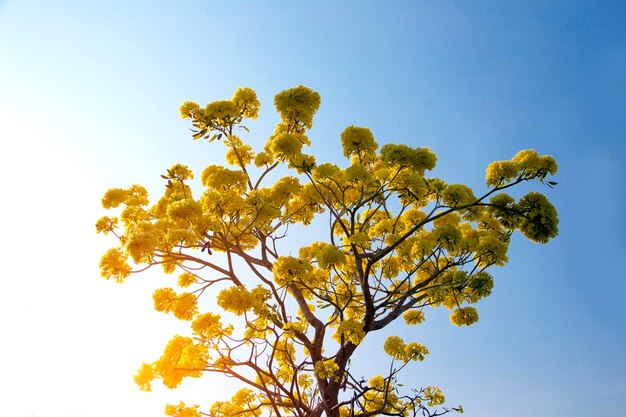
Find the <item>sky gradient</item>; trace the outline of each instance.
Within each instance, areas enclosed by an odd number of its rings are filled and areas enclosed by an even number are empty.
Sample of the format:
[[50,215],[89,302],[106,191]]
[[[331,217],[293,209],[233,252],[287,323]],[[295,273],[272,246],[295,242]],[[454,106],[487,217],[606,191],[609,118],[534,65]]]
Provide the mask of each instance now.
[[[272,105],[275,93],[302,83],[319,92],[323,100],[310,135],[316,159],[339,163],[339,133],[348,125],[370,127],[380,145],[389,142],[431,147],[439,158],[434,174],[450,183],[461,182],[483,192],[485,167],[492,161],[512,158],[518,150],[532,148],[555,157],[559,165],[555,189],[541,188],[560,212],[560,235],[546,245],[535,245],[517,235],[511,246],[508,266],[494,270],[495,292],[477,305],[481,321],[467,329],[451,326],[446,311],[430,311],[423,327],[399,331],[430,348],[429,358],[404,373],[405,383],[440,386],[451,406],[462,404],[469,417],[598,415],[620,417],[626,407],[626,345],[625,274],[618,263],[625,258],[626,56],[626,12],[622,2],[562,1],[494,2],[419,1],[265,2],[239,1],[6,1],[0,3],[0,165],[5,175],[0,207],[2,234],[0,248],[2,301],[0,305],[0,417],[49,417],[160,416],[167,401],[208,404],[236,387],[213,377],[187,383],[177,391],[140,392],[130,378],[142,362],[156,359],[173,333],[183,330],[175,320],[152,311],[151,291],[167,282],[160,274],[133,277],[121,286],[99,278],[98,259],[111,242],[95,234],[94,221],[105,214],[99,201],[106,188],[144,184],[155,198],[163,188],[159,175],[175,163],[186,163],[198,174],[207,164],[222,163],[221,150],[191,139],[187,123],[179,119],[178,106],[187,99],[202,103],[229,98],[238,86],[255,88],[262,104],[259,119],[249,124],[251,144],[259,150],[279,119]],[[372,342],[362,349],[364,371],[382,349]]]

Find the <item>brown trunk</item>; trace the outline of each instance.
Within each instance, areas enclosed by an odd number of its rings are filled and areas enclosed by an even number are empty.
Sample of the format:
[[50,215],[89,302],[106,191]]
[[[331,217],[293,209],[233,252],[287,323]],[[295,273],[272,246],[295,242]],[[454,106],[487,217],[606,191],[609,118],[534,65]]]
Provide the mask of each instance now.
[[326,392],[323,395],[324,407],[324,411],[327,417],[339,417],[338,396],[340,387],[339,383],[331,382],[327,388]]

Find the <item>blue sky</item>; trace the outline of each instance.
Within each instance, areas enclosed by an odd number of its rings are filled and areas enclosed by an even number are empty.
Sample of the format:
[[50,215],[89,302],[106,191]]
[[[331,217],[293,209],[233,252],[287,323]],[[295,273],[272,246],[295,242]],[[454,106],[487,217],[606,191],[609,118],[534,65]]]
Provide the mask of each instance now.
[[[560,166],[555,189],[542,188],[560,212],[560,235],[547,245],[535,245],[519,237],[512,242],[509,265],[497,270],[494,295],[478,304],[481,320],[474,327],[459,329],[450,325],[445,311],[434,311],[412,337],[430,348],[429,359],[405,373],[405,383],[441,386],[451,406],[462,403],[469,417],[590,415],[621,416],[626,405],[626,322],[624,273],[619,262],[625,257],[626,55],[626,8],[618,2],[570,1],[566,2],[344,1],[340,2],[72,1],[0,1],[0,163],[5,173],[0,211],[3,227],[0,251],[3,301],[0,305],[1,416],[80,417],[160,415],[167,400],[219,398],[216,379],[189,384],[179,392],[140,393],[129,378],[141,363],[156,357],[178,325],[151,310],[151,289],[164,281],[157,275],[118,286],[100,279],[97,264],[108,243],[94,233],[93,222],[103,214],[98,201],[106,188],[142,183],[156,196],[161,186],[159,174],[178,161],[197,170],[222,159],[209,145],[192,141],[177,108],[184,100],[209,101],[230,97],[239,85],[255,88],[263,105],[259,119],[251,124],[251,141],[259,149],[278,119],[272,105],[274,93],[301,83],[320,92],[323,102],[310,135],[318,159],[339,162],[338,135],[349,124],[370,127],[380,144],[393,142],[433,148],[440,160],[434,173],[449,182],[465,182],[480,191],[488,162],[511,158],[518,150],[532,148],[555,157]],[[379,352],[374,344],[364,348],[363,369]]]

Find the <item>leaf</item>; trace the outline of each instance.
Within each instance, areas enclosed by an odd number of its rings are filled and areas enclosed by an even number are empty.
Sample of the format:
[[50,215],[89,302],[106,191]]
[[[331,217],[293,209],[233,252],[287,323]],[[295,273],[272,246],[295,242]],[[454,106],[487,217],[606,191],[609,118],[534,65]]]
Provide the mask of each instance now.
[[193,134],[193,138],[194,140],[198,139],[202,137],[206,134],[207,130],[205,129],[203,129],[197,133]]
[[169,177],[165,175],[161,174],[160,176],[164,179],[169,179]]
[[239,127],[249,133],[251,131],[245,126],[242,125],[240,126]]

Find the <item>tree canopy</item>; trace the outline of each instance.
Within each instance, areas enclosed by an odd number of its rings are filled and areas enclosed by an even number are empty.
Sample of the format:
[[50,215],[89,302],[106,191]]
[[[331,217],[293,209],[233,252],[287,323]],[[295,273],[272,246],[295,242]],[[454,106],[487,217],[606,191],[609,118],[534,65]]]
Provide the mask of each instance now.
[[[155,309],[190,323],[189,334],[173,336],[159,359],[142,365],[134,379],[142,390],[150,391],[155,378],[174,389],[186,378],[197,378],[210,371],[240,380],[242,387],[234,396],[201,408],[197,405],[167,405],[165,415],[181,417],[254,417],[258,416],[341,417],[440,415],[463,408],[444,406],[444,395],[434,386],[403,389],[398,374],[410,361],[422,361],[429,352],[421,343],[389,334],[383,347],[391,363],[388,371],[363,378],[351,372],[351,360],[370,333],[380,331],[399,318],[411,327],[423,323],[427,307],[450,308],[450,323],[466,327],[479,320],[475,303],[491,294],[494,282],[489,267],[505,264],[512,234],[517,230],[534,242],[544,243],[558,234],[557,211],[544,195],[534,191],[516,199],[504,191],[531,180],[553,186],[546,178],[558,170],[554,158],[524,149],[509,160],[492,162],[486,169],[486,189],[477,195],[465,184],[449,184],[426,173],[435,167],[437,156],[428,148],[392,143],[379,147],[369,128],[349,126],[339,135],[346,167],[318,160],[303,150],[311,143],[307,135],[320,104],[320,94],[302,85],[276,94],[274,103],[281,120],[258,153],[238,136],[249,132],[244,120],[257,118],[260,104],[253,89],[238,88],[231,100],[214,101],[203,107],[189,100],[180,107],[181,116],[193,124],[193,138],[223,143],[227,165],[208,165],[201,174],[202,193],[194,196],[191,169],[178,163],[161,175],[165,183],[163,195],[151,205],[145,188],[139,185],[108,190],[102,199],[104,209],[116,209],[116,215],[97,220],[97,232],[114,235],[119,243],[104,254],[100,263],[102,276],[119,282],[156,264],[167,274],[177,274],[170,287],[157,289],[153,295]],[[295,251],[288,235],[292,227],[321,227],[325,228],[325,239],[306,242]],[[214,295],[217,302],[201,302]]]

